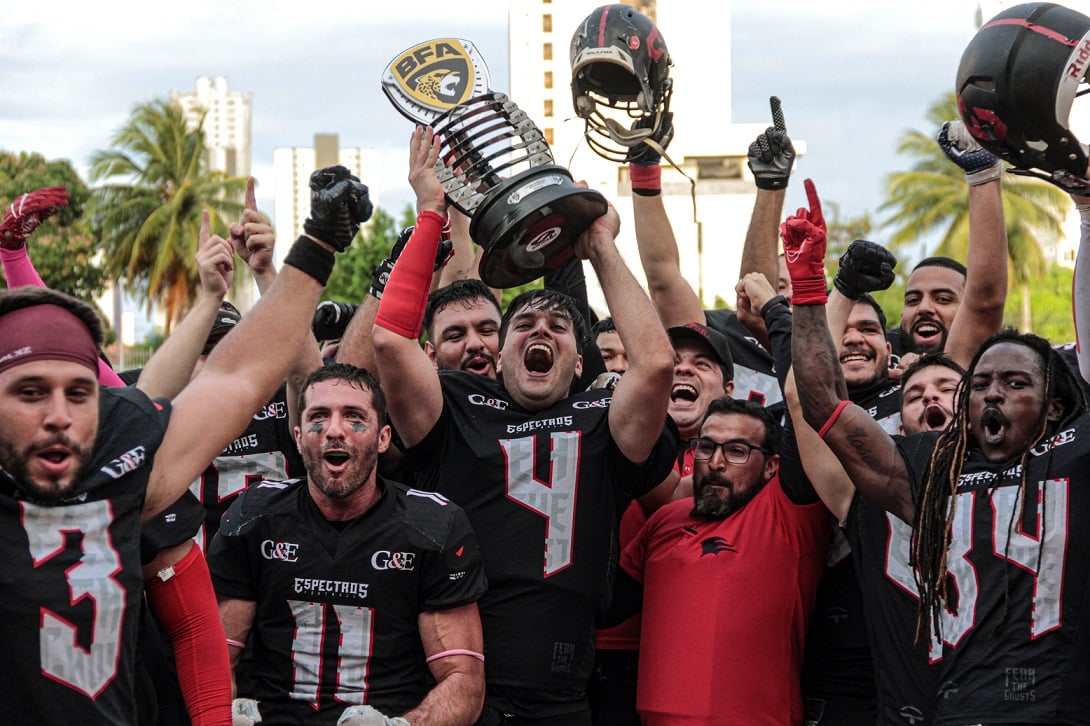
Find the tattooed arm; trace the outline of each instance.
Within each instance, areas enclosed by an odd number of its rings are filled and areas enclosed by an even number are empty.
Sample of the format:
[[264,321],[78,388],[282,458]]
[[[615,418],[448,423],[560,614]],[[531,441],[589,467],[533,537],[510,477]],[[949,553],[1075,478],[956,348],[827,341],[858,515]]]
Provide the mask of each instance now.
[[793,367],[801,409],[807,423],[817,431],[839,459],[857,489],[866,497],[908,523],[912,524],[914,509],[907,469],[894,441],[865,410],[847,401],[846,388],[835,347],[829,332],[824,307],[819,305],[797,305],[794,310],[792,344],[792,359],[809,361],[807,365]]

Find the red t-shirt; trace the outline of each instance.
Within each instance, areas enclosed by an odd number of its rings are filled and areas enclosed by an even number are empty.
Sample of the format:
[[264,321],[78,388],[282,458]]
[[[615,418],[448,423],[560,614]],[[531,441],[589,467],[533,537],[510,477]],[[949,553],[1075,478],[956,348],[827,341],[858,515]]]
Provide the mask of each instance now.
[[653,514],[634,541],[623,552],[621,565],[629,575],[644,585],[637,706],[646,726],[707,726],[711,724],[798,724],[803,720],[799,677],[808,618],[813,606],[831,532],[828,510],[822,504],[796,505],[785,496],[777,475],[742,509],[721,521],[689,516],[692,499],[674,501]]

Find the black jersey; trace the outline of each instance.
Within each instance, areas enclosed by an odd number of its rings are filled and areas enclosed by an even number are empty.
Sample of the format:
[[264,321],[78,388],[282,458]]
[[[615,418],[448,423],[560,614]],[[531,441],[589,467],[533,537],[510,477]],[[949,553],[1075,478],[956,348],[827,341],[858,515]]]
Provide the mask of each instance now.
[[238,695],[257,699],[265,722],[285,724],[334,724],[347,706],[367,703],[392,716],[417,706],[431,688],[417,621],[420,613],[454,608],[476,601],[486,589],[479,548],[463,510],[435,493],[408,489],[399,484],[379,479],[381,494],[375,505],[341,529],[326,519],[311,498],[305,481],[263,482],[249,488],[233,502],[208,550],[208,562],[217,594],[257,602],[252,631],[254,692]]
[[860,581],[870,647],[873,657],[879,723],[925,726],[931,723],[935,696],[938,686],[938,670],[929,662],[926,634],[917,643],[915,638],[919,599],[914,573],[910,565],[912,529],[909,525],[862,496],[855,495],[846,528],[857,575]]
[[280,481],[304,474],[303,464],[296,447],[289,422],[286,395],[286,385],[282,384],[274,395],[251,419],[245,431],[222,451],[191,486],[191,490],[206,509],[205,524],[197,540],[204,549],[216,533],[223,515],[235,498],[251,484],[265,480]]
[[417,484],[440,492],[464,507],[481,542],[490,589],[480,604],[485,640],[489,704],[502,712],[546,716],[585,710],[584,692],[593,661],[595,615],[608,601],[616,557],[617,532],[621,513],[631,497],[647,492],[669,475],[679,443],[676,427],[668,420],[652,455],[641,465],[627,460],[614,442],[607,421],[612,392],[602,389],[575,394],[542,411],[528,412],[512,400],[499,381],[456,370],[439,373],[445,404],[439,420],[422,442],[409,451],[410,465],[417,469]]
[[855,391],[848,391],[851,401],[862,408],[890,435],[899,435],[901,422],[900,408],[901,400],[900,381],[888,379],[866,389]]
[[[972,443],[952,502],[952,523],[947,565],[951,593],[955,593],[942,618],[941,645],[932,637],[932,660],[939,660],[940,680],[934,724],[1085,724],[1090,710],[1090,638],[1079,624],[1090,573],[1090,418],[1084,415],[1048,442],[1035,447],[1028,459],[1024,478],[1020,465],[990,463]],[[920,482],[930,457],[929,446],[905,454],[911,477]],[[918,437],[909,437],[904,447]]]
[[0,536],[5,560],[0,570],[0,613],[6,657],[0,660],[0,719],[6,724],[126,724],[135,723],[134,660],[143,586],[140,563],[140,517],[154,455],[162,440],[170,413],[167,401],[152,402],[140,390],[121,388],[100,388],[99,426],[92,455],[70,498],[53,504],[26,500],[12,478],[0,469]]
[[764,349],[739,320],[735,311],[723,309],[719,310],[705,310],[707,325],[721,333],[727,338],[734,365],[734,390],[731,397],[755,401],[765,407],[783,403],[782,391],[776,375],[774,361],[772,355]]

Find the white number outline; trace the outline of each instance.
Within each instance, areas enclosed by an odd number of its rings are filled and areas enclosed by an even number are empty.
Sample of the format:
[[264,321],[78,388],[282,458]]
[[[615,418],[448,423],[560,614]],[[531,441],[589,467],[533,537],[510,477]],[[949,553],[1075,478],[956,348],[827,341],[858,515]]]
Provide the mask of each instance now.
[[363,705],[369,686],[370,667],[374,630],[374,609],[360,606],[318,603],[289,599],[287,602],[295,623],[295,632],[292,643],[291,656],[293,665],[292,686],[289,697],[318,706],[323,672],[323,657],[325,646],[327,608],[331,608],[338,622],[341,634],[337,647],[337,668],[334,700],[350,705]]

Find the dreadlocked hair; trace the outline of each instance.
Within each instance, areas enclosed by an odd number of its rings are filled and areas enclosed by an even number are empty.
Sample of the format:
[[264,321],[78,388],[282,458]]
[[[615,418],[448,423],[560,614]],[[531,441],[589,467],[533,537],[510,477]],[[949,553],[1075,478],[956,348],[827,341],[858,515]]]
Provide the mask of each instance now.
[[[1074,373],[1047,340],[1032,334],[1020,334],[1015,330],[1007,329],[994,334],[981,344],[955,394],[955,407],[953,419],[937,440],[925,474],[923,490],[918,501],[913,531],[912,556],[920,598],[916,632],[916,642],[928,626],[936,639],[941,637],[942,611],[948,601],[947,552],[952,538],[953,502],[971,440],[969,409],[971,379],[981,357],[990,348],[1002,343],[1022,344],[1036,353],[1044,373],[1044,402],[1035,434],[1018,459],[1021,473],[1018,496],[1021,502],[1026,484],[1026,461],[1031,452],[1043,439],[1066,426],[1086,411],[1087,405]],[[1064,409],[1059,421],[1048,421],[1049,402],[1059,400]],[[1001,621],[1006,617],[1006,607]]]

